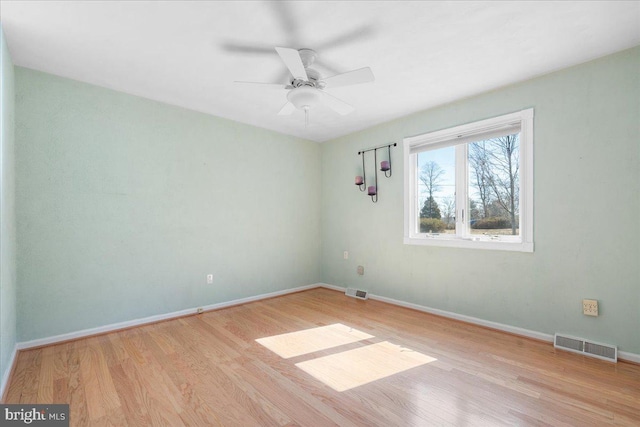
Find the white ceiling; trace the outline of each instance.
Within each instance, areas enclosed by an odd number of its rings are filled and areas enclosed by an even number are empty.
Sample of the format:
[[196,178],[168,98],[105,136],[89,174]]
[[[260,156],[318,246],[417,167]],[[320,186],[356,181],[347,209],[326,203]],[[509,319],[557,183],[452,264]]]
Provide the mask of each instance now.
[[[583,2],[479,2],[358,1],[250,2],[186,2],[113,2],[1,1],[0,8],[2,23],[14,64],[23,66],[316,141],[324,141],[419,111],[580,63],[640,44],[640,2],[591,1]],[[297,111],[291,116],[276,115],[287,99],[285,90],[243,87],[232,82],[238,80],[286,83],[285,68],[274,47],[315,48],[322,60],[340,72],[370,66],[377,80],[373,83],[327,90],[357,108],[349,116],[340,116],[323,106],[311,112],[309,127],[305,128],[303,112]],[[240,46],[262,48],[264,53],[242,52]],[[333,74],[325,68],[317,67],[325,78]],[[342,37],[347,41],[332,45]]]

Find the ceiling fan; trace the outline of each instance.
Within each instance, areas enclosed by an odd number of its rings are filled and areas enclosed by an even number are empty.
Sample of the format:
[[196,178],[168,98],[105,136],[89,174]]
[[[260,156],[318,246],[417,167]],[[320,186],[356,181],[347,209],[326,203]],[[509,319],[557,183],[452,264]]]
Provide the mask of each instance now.
[[290,115],[297,109],[305,111],[305,125],[308,125],[309,111],[321,104],[326,106],[342,115],[348,114],[355,110],[353,106],[326,92],[325,89],[352,85],[364,83],[373,82],[375,78],[370,68],[366,67],[324,78],[315,69],[311,68],[317,57],[317,53],[311,49],[296,49],[280,47],[275,47],[275,49],[291,74],[288,84],[235,81],[235,83],[247,85],[256,85],[267,87],[280,88],[286,90],[287,101],[277,115]]

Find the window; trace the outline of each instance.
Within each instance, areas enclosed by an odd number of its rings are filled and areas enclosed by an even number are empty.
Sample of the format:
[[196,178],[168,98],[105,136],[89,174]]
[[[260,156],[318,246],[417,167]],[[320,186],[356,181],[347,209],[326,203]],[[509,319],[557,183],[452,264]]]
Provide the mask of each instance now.
[[429,245],[533,252],[533,108],[523,111],[456,127],[404,139],[405,179],[405,244]]

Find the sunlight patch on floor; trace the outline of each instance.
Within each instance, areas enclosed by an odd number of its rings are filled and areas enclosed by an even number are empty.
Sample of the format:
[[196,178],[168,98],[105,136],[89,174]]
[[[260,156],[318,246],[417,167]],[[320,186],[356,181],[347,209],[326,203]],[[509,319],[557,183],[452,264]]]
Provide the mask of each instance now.
[[335,390],[340,392],[354,388],[437,360],[431,357],[404,347],[384,341],[382,342],[343,352],[298,363],[295,365]]
[[339,323],[331,325],[262,338],[255,340],[260,344],[282,357],[286,359],[359,341],[372,338],[373,336]]

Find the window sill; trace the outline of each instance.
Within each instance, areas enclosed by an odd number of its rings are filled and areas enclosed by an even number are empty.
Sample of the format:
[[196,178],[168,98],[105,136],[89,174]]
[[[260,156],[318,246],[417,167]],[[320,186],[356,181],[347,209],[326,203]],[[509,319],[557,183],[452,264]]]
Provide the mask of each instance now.
[[447,247],[459,248],[493,250],[506,251],[528,252],[530,253],[534,252],[534,246],[533,242],[521,242],[487,241],[476,241],[461,239],[449,239],[427,238],[404,237],[404,244],[413,245]]

